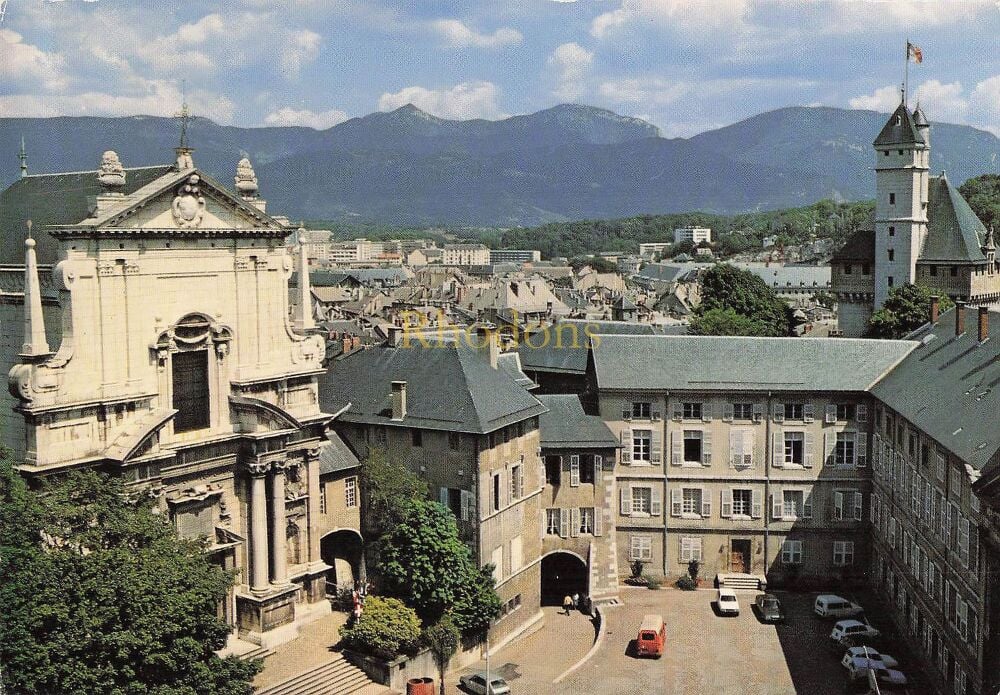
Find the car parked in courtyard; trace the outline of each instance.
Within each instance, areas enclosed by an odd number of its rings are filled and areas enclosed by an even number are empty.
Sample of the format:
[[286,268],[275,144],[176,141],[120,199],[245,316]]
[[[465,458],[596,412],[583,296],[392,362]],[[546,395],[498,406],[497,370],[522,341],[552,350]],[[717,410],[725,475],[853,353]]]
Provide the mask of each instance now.
[[765,593],[757,596],[754,602],[754,607],[758,616],[762,622],[775,623],[785,621],[785,612],[778,598],[774,595]]
[[900,665],[897,660],[891,656],[881,653],[877,649],[862,645],[849,647],[846,651],[842,660],[842,665],[847,668],[851,659],[857,657],[879,662],[886,667],[892,669],[896,668]]
[[853,619],[837,621],[830,633],[830,639],[836,643],[840,643],[840,641],[846,637],[863,637],[876,638],[880,636],[880,631],[870,624]]
[[471,674],[465,675],[460,678],[460,685],[475,695],[509,695],[511,691],[510,687],[506,681],[502,678],[491,674],[489,679],[491,683],[487,692],[486,682],[487,680],[485,672],[476,672]]
[[725,587],[719,587],[717,594],[717,599],[716,603],[719,613],[725,615],[739,615],[740,609],[736,594],[733,589]]
[[836,595],[828,594],[822,594],[817,596],[814,602],[814,613],[818,616],[824,618],[836,618],[840,619],[857,617],[864,613],[863,607],[858,604]]

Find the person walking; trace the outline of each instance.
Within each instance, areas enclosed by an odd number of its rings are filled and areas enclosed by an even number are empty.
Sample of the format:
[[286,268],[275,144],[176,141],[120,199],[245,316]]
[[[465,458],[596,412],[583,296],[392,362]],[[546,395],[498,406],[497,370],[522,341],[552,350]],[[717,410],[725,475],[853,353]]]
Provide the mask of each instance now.
[[570,615],[571,610],[573,606],[573,597],[567,594],[564,598],[563,603],[563,608],[566,615]]
[[573,610],[578,610],[580,606],[579,602],[580,596],[578,592],[575,592],[572,596],[572,606]]

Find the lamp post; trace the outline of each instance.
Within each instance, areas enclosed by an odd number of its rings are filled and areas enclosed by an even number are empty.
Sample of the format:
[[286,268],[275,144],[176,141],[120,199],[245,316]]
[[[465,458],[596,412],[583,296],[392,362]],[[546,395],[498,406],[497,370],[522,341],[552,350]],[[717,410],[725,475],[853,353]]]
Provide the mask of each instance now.
[[492,624],[492,619],[487,624],[485,634],[486,656],[486,668],[485,679],[486,683],[485,690],[485,695],[493,695],[491,686],[490,665],[489,631]]

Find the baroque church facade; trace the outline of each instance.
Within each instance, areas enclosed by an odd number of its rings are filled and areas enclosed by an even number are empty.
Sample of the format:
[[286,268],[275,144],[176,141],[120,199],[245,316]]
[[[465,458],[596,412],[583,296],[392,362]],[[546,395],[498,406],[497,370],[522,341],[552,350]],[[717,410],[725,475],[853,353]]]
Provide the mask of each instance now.
[[943,171],[938,177],[930,175],[931,125],[920,106],[912,111],[902,102],[874,140],[876,191],[874,229],[858,232],[834,256],[832,262],[832,290],[838,301],[838,327],[848,338],[861,336],[873,311],[881,308],[893,287],[909,283],[925,286],[956,301],[981,306],[1000,302],[1000,274],[993,231],[986,228]]
[[[211,561],[237,572],[237,584],[220,609],[240,639],[265,647],[292,637],[303,622],[330,610],[324,585],[330,566],[320,558],[324,515],[321,511],[320,469],[331,415],[321,411],[317,390],[325,343],[313,328],[309,309],[289,314],[288,281],[297,260],[286,249],[287,223],[267,214],[250,161],[239,161],[233,191],[196,168],[190,148],[181,146],[172,165],[126,170],[114,152],[105,152],[97,172],[24,176],[3,193],[4,266],[0,267],[0,319],[4,326],[3,366],[9,369],[9,396],[4,403],[3,440],[29,478],[89,465],[115,472],[154,494],[159,512],[169,516],[181,537],[208,537]],[[12,240],[25,232],[22,266],[13,264]]]

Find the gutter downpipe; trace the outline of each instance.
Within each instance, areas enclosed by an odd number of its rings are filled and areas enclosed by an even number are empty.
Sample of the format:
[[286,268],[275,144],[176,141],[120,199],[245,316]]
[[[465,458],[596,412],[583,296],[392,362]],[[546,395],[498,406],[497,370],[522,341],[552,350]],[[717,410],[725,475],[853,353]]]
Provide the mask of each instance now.
[[764,519],[764,539],[763,544],[764,559],[763,561],[765,582],[769,561],[769,528],[771,515],[770,510],[771,505],[770,492],[770,470],[775,452],[771,450],[773,446],[773,439],[771,431],[772,399],[772,391],[767,391],[764,416],[765,422],[765,455],[764,460],[765,474],[763,507],[762,511]]

